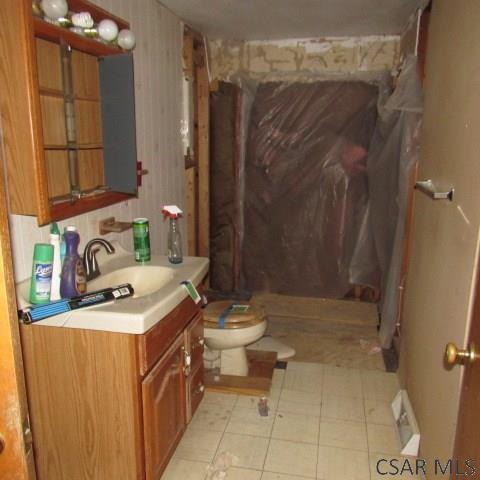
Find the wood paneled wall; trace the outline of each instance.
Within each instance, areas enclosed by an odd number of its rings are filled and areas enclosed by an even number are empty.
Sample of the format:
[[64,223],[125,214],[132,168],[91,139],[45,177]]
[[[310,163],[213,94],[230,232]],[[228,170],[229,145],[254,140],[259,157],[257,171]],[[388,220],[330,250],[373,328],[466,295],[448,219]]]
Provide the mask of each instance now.
[[[98,223],[100,219],[113,216],[120,220],[128,221],[139,216],[149,217],[151,229],[151,245],[153,253],[166,254],[167,224],[162,221],[160,211],[163,204],[176,204],[185,210],[184,187],[184,165],[180,134],[180,125],[182,98],[182,43],[183,27],[179,19],[155,0],[94,0],[99,6],[129,21],[137,39],[137,44],[134,55],[135,71],[137,140],[138,159],[150,173],[144,177],[138,200],[134,200],[69,219],[59,223],[61,229],[68,224],[76,225],[80,231],[82,249],[87,240],[98,236]],[[15,273],[15,279],[19,281],[30,275],[34,242],[48,242],[49,227],[38,228],[35,218],[15,215],[11,215],[10,219]],[[110,240],[118,239],[125,248],[133,249],[132,234],[130,230],[122,234],[110,234],[105,237]],[[186,225],[185,221],[180,227],[186,242]]]

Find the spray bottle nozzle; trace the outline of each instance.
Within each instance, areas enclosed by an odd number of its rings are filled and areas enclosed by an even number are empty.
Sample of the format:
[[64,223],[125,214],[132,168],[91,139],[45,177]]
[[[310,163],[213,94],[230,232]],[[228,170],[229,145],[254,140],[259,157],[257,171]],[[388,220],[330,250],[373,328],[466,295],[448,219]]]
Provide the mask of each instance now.
[[181,209],[174,205],[167,205],[162,208],[162,214],[164,215],[164,219],[169,218],[176,218],[180,217],[183,213]]

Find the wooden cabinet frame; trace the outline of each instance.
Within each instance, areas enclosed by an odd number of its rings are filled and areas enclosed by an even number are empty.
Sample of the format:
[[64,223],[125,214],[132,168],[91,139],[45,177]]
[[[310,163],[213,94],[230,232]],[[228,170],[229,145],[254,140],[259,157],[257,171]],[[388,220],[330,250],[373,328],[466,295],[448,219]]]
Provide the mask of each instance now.
[[[79,200],[73,203],[67,202],[54,205],[49,201],[47,168],[45,160],[41,110],[34,38],[37,37],[57,42],[64,40],[77,50],[96,55],[114,55],[123,53],[121,50],[75,34],[66,29],[54,26],[38,18],[33,17],[31,0],[2,0],[1,10],[9,20],[4,22],[0,44],[2,67],[0,71],[0,102],[3,134],[5,141],[5,159],[10,213],[35,216],[40,226],[55,220],[60,220],[129,199],[137,195],[112,192],[108,192]],[[121,28],[128,28],[128,23],[84,0],[69,0],[70,9],[79,11],[88,10],[94,19],[113,18]]]

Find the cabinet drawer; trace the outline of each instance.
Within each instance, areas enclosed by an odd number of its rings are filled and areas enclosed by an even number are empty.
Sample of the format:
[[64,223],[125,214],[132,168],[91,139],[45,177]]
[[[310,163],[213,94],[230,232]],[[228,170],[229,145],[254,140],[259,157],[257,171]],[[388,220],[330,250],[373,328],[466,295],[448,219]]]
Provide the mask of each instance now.
[[187,422],[189,422],[195,413],[204,395],[204,372],[203,365],[200,365],[198,369],[191,374],[188,380],[187,389],[188,389],[187,410]]
[[145,375],[184,329],[191,320],[200,310],[199,305],[196,305],[190,297],[187,297],[171,312],[143,335],[139,335],[138,340],[138,344],[140,371],[141,376]]

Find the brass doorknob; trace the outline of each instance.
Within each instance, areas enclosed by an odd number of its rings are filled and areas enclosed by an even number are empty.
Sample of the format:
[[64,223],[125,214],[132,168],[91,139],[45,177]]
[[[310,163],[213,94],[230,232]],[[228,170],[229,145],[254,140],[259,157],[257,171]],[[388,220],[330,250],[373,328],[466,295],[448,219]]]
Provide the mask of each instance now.
[[445,354],[445,359],[447,363],[451,365],[458,364],[471,363],[480,358],[480,355],[476,352],[476,348],[474,342],[470,343],[468,349],[462,350],[457,348],[456,344],[449,342],[446,347]]

